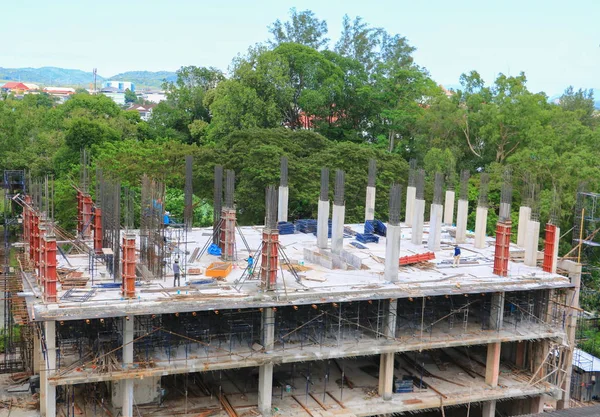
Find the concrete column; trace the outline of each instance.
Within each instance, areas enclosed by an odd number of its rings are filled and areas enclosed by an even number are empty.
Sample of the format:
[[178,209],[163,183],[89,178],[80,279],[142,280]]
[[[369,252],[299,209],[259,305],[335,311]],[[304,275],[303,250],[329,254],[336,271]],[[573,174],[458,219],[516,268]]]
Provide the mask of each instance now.
[[482,249],[486,248],[486,237],[487,221],[488,209],[485,207],[477,207],[476,214],[475,240],[474,244],[475,248]]
[[370,220],[374,220],[375,203],[376,191],[376,187],[368,186],[366,190],[366,194],[365,215],[365,221]]
[[37,374],[41,372],[41,365],[43,362],[41,347],[41,342],[37,331],[33,331],[33,350],[32,354],[33,364],[33,374]]
[[486,365],[485,382],[492,387],[497,387],[498,383],[500,362],[501,342],[497,342],[495,343],[489,343],[487,347],[487,356]]
[[[133,356],[134,324],[134,318],[123,317],[123,368],[127,369],[131,367],[133,363]],[[134,379],[128,379],[123,381],[122,386],[122,413],[123,417],[133,417],[134,395]]]
[[279,186],[278,201],[278,222],[288,222],[288,211],[289,189],[287,186]]
[[516,354],[515,363],[517,367],[521,368],[525,368],[526,347],[528,342],[526,341],[521,341],[516,343]]
[[344,216],[345,218],[345,206],[333,204],[332,227],[332,232],[331,249],[333,253],[340,254],[343,248]]
[[46,414],[46,405],[47,380],[48,375],[46,370],[47,368],[47,360],[46,355],[43,348],[41,339],[37,338],[39,346],[38,350],[37,348],[39,366],[40,378],[40,415],[44,417]]
[[536,267],[537,263],[538,246],[539,240],[540,225],[539,221],[529,220],[527,226],[526,238],[525,247],[525,256],[524,261],[525,265]]
[[544,408],[544,404],[543,397],[541,396],[537,396],[532,398],[529,400],[530,406],[530,410],[528,411],[532,414],[539,414],[543,413]]
[[394,282],[398,281],[399,259],[401,239],[401,225],[393,225],[387,224],[386,245],[385,266],[384,275],[385,281]]
[[416,245],[421,245],[423,240],[423,228],[424,218],[425,200],[414,200],[413,209],[412,234],[412,243]]
[[526,206],[521,206],[519,209],[518,227],[517,234],[517,246],[523,248],[524,248],[526,244],[527,228],[528,223],[530,219],[531,213],[531,208]]
[[[566,310],[567,316],[567,327],[566,331],[567,335],[567,340],[569,347],[563,362],[563,369],[565,372],[565,376],[562,382],[563,397],[557,403],[557,409],[564,409],[569,408],[571,384],[573,355],[573,350],[575,347],[575,338],[577,322],[577,310],[570,309]],[[581,282],[582,264],[569,260],[565,260],[561,262],[560,268],[568,271],[568,275],[574,287],[567,291],[567,304],[575,308],[579,308],[579,295]]]
[[329,201],[325,201],[319,200],[318,205],[317,233],[317,246],[321,249],[327,249],[328,245],[328,228],[330,205]]
[[[273,372],[273,363],[271,362],[263,365],[259,366],[258,406],[258,409],[262,416],[271,416],[272,402]],[[269,352],[273,349],[274,339],[274,330],[275,326],[274,311],[270,308],[265,308],[262,313],[261,330],[262,342],[265,352]]]
[[493,401],[488,401],[483,403],[482,406],[482,417],[495,417],[496,405],[496,400],[491,400]]
[[40,384],[42,388],[43,400],[41,398],[41,406],[42,416],[47,417],[56,417],[56,386],[50,385],[48,380],[56,371],[56,321],[48,321],[44,323],[44,334],[46,345],[46,357],[43,366],[45,369],[40,378]]
[[[385,353],[380,355],[380,361],[379,384],[378,388],[380,396],[386,401],[392,400],[393,388],[395,354],[393,353]],[[397,306],[397,299],[393,299],[387,302],[387,314],[385,319],[383,333],[390,338],[395,338],[396,328]]]
[[505,298],[505,292],[499,292],[492,294],[489,326],[490,330],[500,330],[503,325],[504,308]]
[[441,239],[442,217],[444,207],[439,204],[431,204],[430,221],[428,240],[428,249],[432,251],[439,251],[441,248]]
[[414,207],[416,198],[416,187],[412,186],[408,186],[406,190],[406,199],[405,222],[406,226],[412,226],[413,218]]
[[466,242],[466,237],[468,214],[468,201],[459,199],[458,202],[457,212],[456,229],[456,243],[462,244]]
[[445,195],[444,214],[443,223],[447,225],[452,225],[454,220],[454,214],[455,194],[455,190],[446,190]]

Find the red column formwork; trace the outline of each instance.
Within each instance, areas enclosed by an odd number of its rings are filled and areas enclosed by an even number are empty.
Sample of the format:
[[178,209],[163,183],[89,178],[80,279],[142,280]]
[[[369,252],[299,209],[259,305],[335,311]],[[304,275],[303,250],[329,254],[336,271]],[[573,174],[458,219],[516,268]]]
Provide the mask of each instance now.
[[102,254],[102,211],[100,207],[96,207],[94,211],[93,225],[93,229],[94,249],[95,253],[99,255]]
[[44,298],[46,302],[57,302],[57,246],[56,239],[51,237],[44,237],[45,245],[45,258],[44,262],[45,266],[44,291]]
[[555,255],[556,236],[557,226],[552,224],[546,224],[545,231],[544,259],[543,262],[543,270],[546,272],[553,272],[556,260]]
[[36,280],[40,288],[44,288],[45,276],[45,241],[46,229],[43,225],[38,228],[39,232],[39,245],[37,249],[37,260],[36,260],[38,267],[37,278]]
[[235,236],[236,214],[235,209],[227,208],[222,208],[219,243],[222,253],[222,259],[228,261],[234,260],[235,256]]
[[92,239],[92,226],[93,228],[92,220],[93,212],[92,214],[93,202],[89,195],[83,195],[82,200],[82,237],[85,239]]
[[262,287],[269,291],[276,289],[276,285],[278,269],[278,254],[279,240],[278,242],[279,235],[278,230],[263,230],[262,238],[261,265],[261,279]]
[[496,240],[493,273],[503,277],[508,275],[508,264],[510,257],[510,243],[512,226],[511,221],[507,221],[503,222],[498,222],[496,230]]
[[122,250],[122,295],[127,298],[135,298],[135,270],[136,266],[135,255],[135,235],[127,235],[123,237]]

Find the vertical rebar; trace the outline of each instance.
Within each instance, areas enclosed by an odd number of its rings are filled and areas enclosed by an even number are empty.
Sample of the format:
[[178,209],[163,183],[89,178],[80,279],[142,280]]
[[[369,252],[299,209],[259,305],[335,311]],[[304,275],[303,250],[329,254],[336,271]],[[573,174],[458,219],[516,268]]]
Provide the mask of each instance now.
[[480,187],[478,199],[478,207],[487,208],[488,206],[488,197],[489,179],[489,175],[486,173],[482,173],[480,176]]
[[438,172],[435,175],[434,189],[433,204],[435,204],[439,205],[443,204],[443,190],[444,176],[442,173]]
[[500,221],[510,220],[510,208],[512,200],[512,174],[510,168],[507,167],[503,174],[503,181],[501,191],[501,200]]
[[368,186],[371,187],[375,187],[376,183],[376,173],[377,175],[376,161],[375,159],[371,159],[369,160],[368,173]]
[[235,178],[235,174],[233,170],[226,170],[226,177],[225,200],[225,207],[230,208],[234,208],[234,196]]
[[560,194],[555,185],[553,189],[552,201],[549,216],[549,223],[556,225],[558,225],[560,219],[561,207]]
[[534,182],[529,187],[530,189],[529,206],[531,209],[530,219],[534,221],[539,221],[540,214],[539,193],[539,185]]
[[327,168],[321,168],[321,176],[320,197],[320,201],[328,201],[329,199],[329,169]]
[[422,169],[420,169],[415,172],[415,176],[414,180],[416,191],[416,197],[414,197],[418,200],[424,200],[424,191],[425,171]]
[[401,187],[397,184],[393,184],[390,190],[389,213],[389,224],[395,226],[400,224],[400,216],[401,194]]
[[289,186],[288,185],[288,158],[284,156],[285,157],[281,157],[280,174],[280,186],[285,187]]
[[470,177],[470,172],[467,170],[462,170],[461,173],[461,179],[460,190],[459,199],[462,200],[467,201],[468,199],[468,184]]
[[222,207],[223,193],[222,186],[223,188],[223,167],[220,165],[216,165],[214,168],[214,186],[213,209],[213,244],[219,245],[218,229],[220,224]]
[[338,206],[343,206],[345,202],[344,203],[345,180],[345,174],[343,170],[336,170],[336,175],[334,191],[334,204]]
[[193,225],[193,219],[194,215],[193,210],[193,156],[187,155],[185,158],[186,165],[185,172],[185,197],[184,218],[184,222],[186,229],[190,229]]
[[417,163],[416,159],[411,159],[409,165],[409,171],[408,186],[416,187],[416,179]]

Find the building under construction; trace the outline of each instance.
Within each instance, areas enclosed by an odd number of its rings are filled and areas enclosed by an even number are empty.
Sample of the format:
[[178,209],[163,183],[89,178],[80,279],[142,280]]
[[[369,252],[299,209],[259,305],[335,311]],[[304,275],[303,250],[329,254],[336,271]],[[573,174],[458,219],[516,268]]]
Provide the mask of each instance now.
[[[265,225],[239,226],[236,221],[235,172],[215,167],[214,224],[209,228],[192,228],[192,158],[186,160],[185,217],[175,221],[164,212],[165,188],[160,179],[142,178],[139,196],[98,170],[92,177],[84,157],[81,181],[72,188],[77,200],[77,231],[66,231],[54,222],[52,180],[22,182],[19,190],[6,194],[16,209],[21,240],[11,245],[18,250],[19,267],[5,281],[5,297],[12,300],[5,314],[28,328],[29,346],[10,347],[24,369],[40,375],[40,411],[42,416],[270,416],[363,416],[418,413],[422,416],[509,416],[541,412],[547,402],[566,409],[570,403],[571,376],[581,268],[577,262],[557,258],[560,231],[551,219],[545,226],[545,245],[538,248],[540,224],[533,199],[523,199],[516,244],[510,242],[515,231],[510,222],[512,191],[510,175],[505,178],[496,230],[487,230],[487,181],[483,177],[478,206],[469,211],[467,193],[468,172],[462,173],[455,212],[455,187],[445,187],[443,175],[434,175],[433,198],[427,208],[424,195],[425,173],[413,166],[406,187],[391,184],[389,207],[375,207],[377,179],[375,162],[370,163],[365,198],[365,223],[345,224],[344,171],[322,170],[317,219],[288,220],[288,160],[282,159],[280,184],[265,189]],[[476,212],[475,232],[467,230],[468,211]],[[376,219],[378,211],[389,213],[387,224]]]

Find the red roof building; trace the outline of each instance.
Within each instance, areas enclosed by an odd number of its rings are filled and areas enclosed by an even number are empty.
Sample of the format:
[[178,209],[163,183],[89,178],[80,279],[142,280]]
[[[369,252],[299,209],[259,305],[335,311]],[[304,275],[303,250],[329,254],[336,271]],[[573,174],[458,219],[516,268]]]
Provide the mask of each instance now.
[[7,83],[0,87],[0,89],[9,90],[13,91],[14,90],[25,91],[29,90],[29,86],[28,88],[24,83],[18,82],[7,82]]

